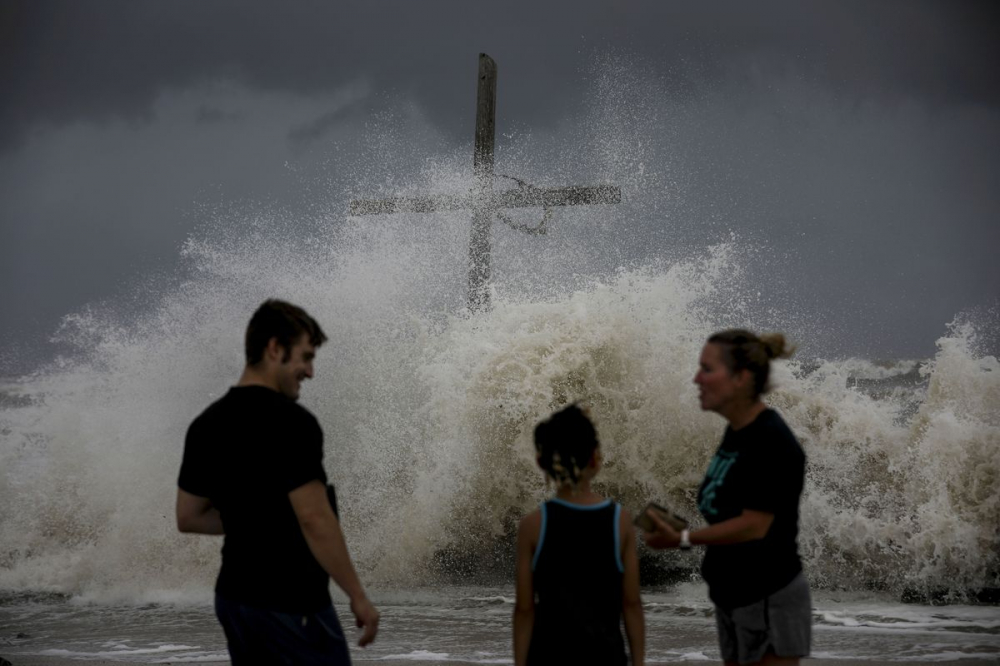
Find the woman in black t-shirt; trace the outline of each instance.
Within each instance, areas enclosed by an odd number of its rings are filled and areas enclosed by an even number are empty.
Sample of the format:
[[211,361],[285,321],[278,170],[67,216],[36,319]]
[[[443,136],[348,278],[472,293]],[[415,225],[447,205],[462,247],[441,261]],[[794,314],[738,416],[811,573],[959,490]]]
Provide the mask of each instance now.
[[702,350],[696,379],[702,409],[717,412],[730,423],[698,492],[699,509],[710,526],[691,532],[677,532],[651,512],[657,530],[646,534],[646,544],[656,549],[707,545],[702,571],[715,606],[720,648],[725,664],[795,664],[809,653],[811,634],[811,602],[797,547],[799,504],[805,473],[805,454],[782,418],[761,400],[768,387],[771,359],[791,356],[781,333],[758,337],[747,330],[734,329],[713,334]]

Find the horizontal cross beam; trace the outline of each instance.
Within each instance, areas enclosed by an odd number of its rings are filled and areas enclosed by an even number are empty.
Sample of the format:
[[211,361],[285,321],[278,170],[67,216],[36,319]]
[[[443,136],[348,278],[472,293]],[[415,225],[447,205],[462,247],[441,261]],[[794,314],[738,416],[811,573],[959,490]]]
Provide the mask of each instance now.
[[[494,193],[489,207],[496,208],[545,207],[597,204],[617,204],[621,202],[621,188],[616,186],[602,185],[598,186],[574,186],[558,188],[544,188],[529,186],[510,189]],[[386,199],[364,199],[351,201],[349,212],[350,216],[371,215],[380,215],[409,212],[418,213],[470,209],[478,205],[477,197],[473,195],[439,195],[431,197],[398,197]]]

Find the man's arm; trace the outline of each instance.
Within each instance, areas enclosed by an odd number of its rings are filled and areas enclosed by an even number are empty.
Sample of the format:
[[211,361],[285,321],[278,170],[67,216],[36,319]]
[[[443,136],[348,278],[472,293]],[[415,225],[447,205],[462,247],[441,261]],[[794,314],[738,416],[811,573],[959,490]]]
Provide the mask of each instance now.
[[195,495],[178,488],[176,507],[176,517],[178,530],[183,533],[193,533],[215,535],[223,535],[224,531],[221,515],[208,498]]
[[379,614],[367,597],[351,561],[339,522],[331,507],[325,485],[318,480],[313,480],[289,492],[289,498],[301,529],[312,554],[323,568],[350,599],[351,612],[355,615],[357,626],[364,629],[358,645],[364,646],[374,641],[378,628]]

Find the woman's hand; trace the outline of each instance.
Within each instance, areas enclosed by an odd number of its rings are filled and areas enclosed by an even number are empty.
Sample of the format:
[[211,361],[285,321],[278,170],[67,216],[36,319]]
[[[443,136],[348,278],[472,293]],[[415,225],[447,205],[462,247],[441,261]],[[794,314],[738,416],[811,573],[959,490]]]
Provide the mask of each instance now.
[[680,534],[658,516],[654,510],[647,509],[646,514],[653,522],[655,526],[655,530],[644,534],[645,542],[649,548],[658,549],[674,548],[679,546],[680,542]]

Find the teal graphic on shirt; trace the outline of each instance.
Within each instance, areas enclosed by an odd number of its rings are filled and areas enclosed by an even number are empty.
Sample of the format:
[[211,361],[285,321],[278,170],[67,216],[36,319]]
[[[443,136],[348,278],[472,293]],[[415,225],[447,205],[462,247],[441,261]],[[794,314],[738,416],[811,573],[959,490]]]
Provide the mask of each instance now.
[[706,482],[699,503],[699,509],[703,515],[717,515],[718,511],[713,505],[717,489],[724,484],[725,477],[736,461],[739,451],[731,451],[719,450],[713,459],[706,474]]

